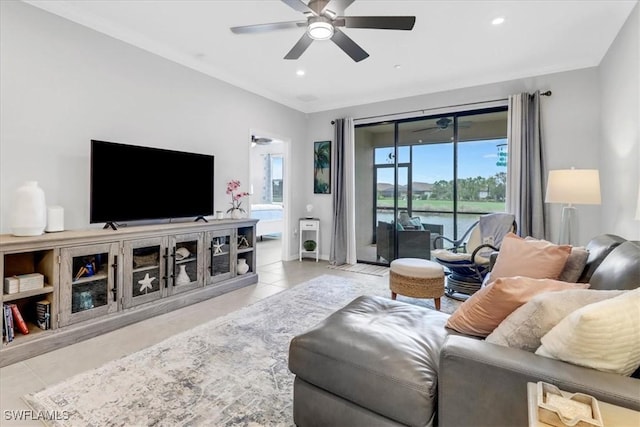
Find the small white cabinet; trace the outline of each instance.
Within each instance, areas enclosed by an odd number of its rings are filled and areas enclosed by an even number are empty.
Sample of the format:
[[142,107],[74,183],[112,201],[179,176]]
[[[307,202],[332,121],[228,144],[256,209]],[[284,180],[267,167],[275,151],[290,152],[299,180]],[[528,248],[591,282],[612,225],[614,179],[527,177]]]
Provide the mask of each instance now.
[[[318,218],[301,218],[299,221],[299,261],[302,261],[303,254],[310,254],[315,255],[316,261],[317,263],[319,259],[319,234],[320,222]],[[315,248],[312,250],[305,249],[305,242],[312,239],[315,243]]]

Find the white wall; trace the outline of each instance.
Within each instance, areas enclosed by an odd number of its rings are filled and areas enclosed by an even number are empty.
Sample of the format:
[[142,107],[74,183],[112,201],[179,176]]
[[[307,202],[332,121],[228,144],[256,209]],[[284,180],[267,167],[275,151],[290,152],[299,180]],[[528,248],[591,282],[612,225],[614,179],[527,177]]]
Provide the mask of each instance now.
[[[312,142],[334,138],[331,120],[343,117],[363,118],[367,117],[500,99],[516,93],[552,90],[552,97],[542,97],[542,112],[543,138],[547,147],[546,160],[549,169],[568,168],[572,166],[579,168],[599,168],[600,118],[598,80],[598,72],[595,67],[581,70],[547,75],[395,100],[311,114],[309,118],[307,140],[302,153],[302,161],[312,165]],[[322,242],[329,242],[330,236],[332,205],[324,201],[330,196],[312,195],[312,175],[301,178],[299,188],[293,190],[298,194],[308,194],[307,198],[316,206],[321,206],[317,213],[322,223]],[[600,222],[600,206],[579,206],[580,217],[579,242],[585,243],[594,235],[603,231]],[[551,235],[555,241],[559,233],[561,205],[549,205],[551,220]],[[328,259],[329,243],[321,247],[323,257]]]
[[[227,180],[240,179],[243,190],[249,191],[249,171],[250,129],[267,129],[291,142],[294,157],[297,145],[306,139],[306,116],[302,113],[235,87],[21,2],[1,2],[0,7],[0,87],[2,95],[0,99],[0,231],[10,232],[9,216],[13,191],[25,180],[37,180],[45,192],[48,205],[62,205],[65,210],[65,225],[67,229],[89,228],[89,166],[90,140],[95,139],[190,151],[215,155],[215,209],[227,211],[229,201],[225,191]],[[292,161],[292,176],[301,176],[304,172]],[[170,199],[181,195],[167,195]]]
[[640,221],[634,219],[640,190],[640,106],[640,5],[636,5],[599,67],[599,73],[601,96],[601,115],[602,127],[600,137],[600,173],[602,188],[602,229],[627,238],[640,240]]

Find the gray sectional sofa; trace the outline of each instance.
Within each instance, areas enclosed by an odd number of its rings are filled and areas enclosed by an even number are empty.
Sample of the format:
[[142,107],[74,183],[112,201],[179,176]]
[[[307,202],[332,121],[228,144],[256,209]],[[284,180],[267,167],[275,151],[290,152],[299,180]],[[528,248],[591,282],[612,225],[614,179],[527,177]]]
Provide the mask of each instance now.
[[[295,375],[293,416],[297,426],[431,426],[452,427],[475,426],[527,426],[527,382],[545,381],[567,391],[588,393],[600,400],[640,411],[640,379],[599,371],[544,357],[523,350],[495,345],[480,339],[459,334],[445,327],[448,318],[447,314],[379,297],[361,296],[330,316],[314,328],[294,338],[290,343],[289,368]],[[640,287],[640,245],[614,235],[600,235],[588,244],[589,256],[580,281],[591,283],[591,290],[632,289]]]

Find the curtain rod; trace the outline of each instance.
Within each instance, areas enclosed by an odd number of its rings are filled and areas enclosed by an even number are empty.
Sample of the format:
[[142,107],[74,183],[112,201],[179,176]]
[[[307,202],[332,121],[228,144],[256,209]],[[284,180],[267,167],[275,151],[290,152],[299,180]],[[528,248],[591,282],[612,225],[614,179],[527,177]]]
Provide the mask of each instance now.
[[[495,102],[503,102],[508,100],[508,98],[503,98],[486,101],[481,101],[462,104],[445,106],[443,107],[436,107],[417,110],[408,111],[399,113],[392,113],[395,115],[399,115],[415,113],[424,112],[432,110],[439,110],[449,108],[464,106],[470,106],[480,104]],[[353,120],[366,120],[376,118],[389,116],[389,114],[385,114],[381,115],[378,115],[366,117],[361,117]],[[540,93],[541,96],[551,96],[553,91],[549,90]],[[333,126],[336,122],[332,119],[331,123]]]

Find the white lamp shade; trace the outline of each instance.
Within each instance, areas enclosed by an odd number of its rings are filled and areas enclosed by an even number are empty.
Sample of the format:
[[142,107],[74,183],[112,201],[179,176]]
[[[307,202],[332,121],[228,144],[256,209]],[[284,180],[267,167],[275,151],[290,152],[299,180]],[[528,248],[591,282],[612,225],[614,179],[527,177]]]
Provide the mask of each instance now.
[[545,202],[550,203],[583,204],[594,204],[599,205],[601,202],[601,198],[599,176],[599,171],[594,169],[568,169],[564,170],[553,170],[549,172],[547,185]]

